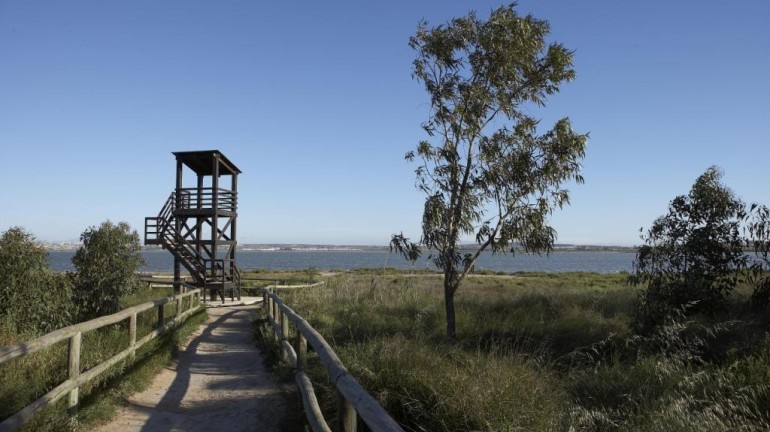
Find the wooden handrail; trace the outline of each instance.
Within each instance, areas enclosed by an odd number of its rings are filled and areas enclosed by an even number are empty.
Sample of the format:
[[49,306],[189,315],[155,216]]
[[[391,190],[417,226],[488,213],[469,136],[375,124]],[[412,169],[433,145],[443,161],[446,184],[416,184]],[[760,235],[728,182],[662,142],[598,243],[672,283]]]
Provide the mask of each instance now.
[[[60,329],[33,340],[16,344],[0,347],[0,364],[13,359],[26,356],[69,338],[69,378],[52,390],[17,413],[0,423],[0,432],[13,431],[28,421],[39,411],[53,404],[67,394],[70,395],[69,406],[71,414],[76,411],[79,403],[79,388],[125,358],[134,355],[136,350],[163,333],[178,326],[201,308],[200,289],[195,289],[175,296],[163,298],[125,309],[119,312]],[[130,318],[129,329],[129,347],[103,362],[86,371],[80,372],[81,341],[83,333],[125,320]],[[155,329],[140,339],[136,341],[137,314],[158,307],[158,323]],[[164,305],[171,302],[177,302],[177,315],[168,322],[164,322],[163,309]],[[190,297],[188,309],[182,312],[185,297]],[[198,297],[198,303],[195,307],[194,297]]]
[[[262,289],[264,295],[263,300],[273,329],[282,347],[284,359],[294,366],[295,379],[301,392],[311,428],[316,432],[330,430],[320,414],[320,409],[313,409],[313,403],[317,408],[317,402],[309,381],[304,373],[307,342],[311,345],[327,371],[338,395],[338,424],[340,432],[354,432],[356,428],[356,414],[375,432],[404,431],[387,412],[357,381],[347,370],[331,347],[320,334],[303,318],[286,305],[271,289],[276,287],[267,287]],[[297,348],[296,352],[289,342],[289,321],[294,325],[298,333],[296,340]]]
[[176,200],[175,210],[183,210],[213,207],[215,198],[217,206],[220,210],[235,211],[237,207],[237,194],[233,191],[221,188],[216,189],[208,187],[209,188],[185,188],[179,189],[179,196]]

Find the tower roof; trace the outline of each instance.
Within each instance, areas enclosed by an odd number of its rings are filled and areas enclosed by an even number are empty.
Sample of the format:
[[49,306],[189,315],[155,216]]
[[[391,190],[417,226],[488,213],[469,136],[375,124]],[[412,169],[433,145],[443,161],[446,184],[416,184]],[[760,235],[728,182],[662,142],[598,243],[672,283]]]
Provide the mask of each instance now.
[[242,172],[223,154],[218,150],[206,150],[204,151],[173,152],[179,162],[180,161],[198,175],[213,175],[215,160],[219,160],[220,165],[219,172],[220,175],[236,175]]

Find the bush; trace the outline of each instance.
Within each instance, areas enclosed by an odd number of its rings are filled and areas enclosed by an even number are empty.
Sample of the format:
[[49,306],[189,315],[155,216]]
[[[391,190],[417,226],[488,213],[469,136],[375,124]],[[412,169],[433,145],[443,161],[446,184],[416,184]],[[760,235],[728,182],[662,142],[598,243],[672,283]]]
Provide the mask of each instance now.
[[751,301],[752,307],[759,311],[767,309],[770,304],[770,276],[768,272],[770,271],[770,209],[766,206],[753,203],[747,216],[747,226],[744,228],[747,235],[747,245],[754,250],[753,262],[750,268],[749,277],[749,283],[753,285],[754,289]]
[[35,242],[35,237],[21,228],[15,226],[4,233],[0,239],[0,313],[17,333],[42,334],[71,323],[71,285],[68,279],[63,275],[56,274],[49,269],[46,259],[48,254],[45,249]]
[[73,275],[75,294],[75,300],[81,320],[88,320],[102,315],[114,313],[119,310],[119,300],[121,296],[132,293],[138,289],[139,283],[136,273],[145,262],[140,254],[141,246],[138,234],[125,222],[114,224],[107,220],[98,227],[91,227],[81,234],[82,245],[71,260],[77,271]]
[[680,308],[686,304],[696,302],[691,311],[713,312],[723,307],[725,301],[735,288],[747,263],[739,230],[741,221],[745,216],[745,205],[734,196],[733,192],[719,182],[723,173],[716,167],[711,167],[698,178],[688,195],[679,196],[670,202],[668,214],[657,219],[643,238],[646,244],[639,249],[634,265],[635,273],[632,278],[633,283],[647,283],[647,289],[642,295],[639,324],[643,328],[653,326],[665,320],[673,310]]

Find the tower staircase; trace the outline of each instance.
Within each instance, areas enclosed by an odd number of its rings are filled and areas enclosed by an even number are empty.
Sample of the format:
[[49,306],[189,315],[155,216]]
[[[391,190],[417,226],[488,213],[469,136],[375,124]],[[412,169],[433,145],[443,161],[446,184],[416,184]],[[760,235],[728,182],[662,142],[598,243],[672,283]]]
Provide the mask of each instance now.
[[[158,245],[170,252],[174,258],[174,274],[176,287],[181,287],[180,267],[185,267],[192,279],[192,284],[205,290],[209,292],[213,301],[216,293],[225,303],[225,293],[229,290],[231,300],[240,299],[241,277],[235,261],[236,244],[235,229],[237,213],[237,183],[235,179],[240,171],[218,151],[173,153],[177,156],[177,188],[170,195],[156,216],[145,218],[145,245]],[[195,188],[182,188],[182,168],[184,164],[197,173],[199,185]],[[232,189],[219,188],[220,175],[232,175]],[[211,187],[202,187],[206,176],[213,177]]]
[[175,196],[172,192],[156,217],[145,217],[145,245],[159,245],[170,252],[185,268],[193,279],[193,285],[219,293],[223,303],[225,291],[230,290],[239,300],[241,283],[239,269],[234,264],[232,273],[227,272],[226,259],[209,259],[205,253],[200,253],[195,244],[184,240],[189,238],[195,227],[190,228],[187,223],[187,217],[178,215]]

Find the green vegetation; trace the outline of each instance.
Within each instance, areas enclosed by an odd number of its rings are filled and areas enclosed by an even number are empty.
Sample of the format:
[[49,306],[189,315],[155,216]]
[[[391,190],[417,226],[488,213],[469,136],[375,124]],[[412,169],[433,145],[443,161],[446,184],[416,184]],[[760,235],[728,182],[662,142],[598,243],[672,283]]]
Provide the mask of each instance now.
[[640,248],[635,263],[634,282],[646,284],[639,316],[639,324],[642,329],[659,325],[673,312],[685,307],[692,312],[702,310],[712,312],[721,309],[742,277],[748,261],[744,251],[744,240],[740,234],[740,224],[746,215],[744,205],[731,190],[720,183],[722,174],[717,167],[711,167],[697,179],[688,195],[678,196],[669,203],[669,213],[656,219],[644,237],[645,245]]
[[[457,339],[447,338],[443,327],[444,313],[439,304],[443,289],[441,275],[354,272],[329,278],[325,287],[281,291],[283,299],[325,336],[354,375],[408,431],[477,431],[550,430],[599,431],[687,431],[766,430],[770,425],[770,319],[745,307],[753,288],[741,283],[719,314],[704,314],[688,311],[673,313],[652,332],[641,336],[632,332],[641,289],[628,285],[628,275],[562,274],[522,274],[502,276],[468,276],[466,290],[458,292]],[[334,419],[334,393],[318,360],[310,356],[311,374],[329,419]]]
[[754,287],[754,292],[752,296],[752,305],[754,309],[758,311],[767,309],[770,304],[770,209],[766,206],[754,202],[747,213],[746,224],[744,230],[747,235],[747,244],[754,251],[755,261],[750,265],[749,276],[749,281]]
[[[117,225],[105,222],[98,228],[93,227],[83,232],[84,245],[72,259],[78,271],[73,274],[54,273],[48,267],[46,260],[47,252],[34,241],[34,237],[20,228],[11,228],[0,237],[0,347],[31,339],[75,322],[74,316],[84,320],[174,294],[171,288],[159,289],[140,288],[135,273],[141,263],[138,236],[124,222]],[[160,337],[143,346],[136,354],[134,359],[121,362],[80,389],[80,411],[74,418],[68,415],[66,398],[39,414],[21,429],[30,431],[87,430],[89,425],[108,419],[126,396],[147,386],[152,378],[169,362],[180,340],[184,339],[206,319],[205,311],[189,318],[180,329]],[[44,350],[0,364],[0,420],[11,416],[67,379],[68,341],[63,341]],[[80,364],[84,371],[98,365],[129,346],[128,320],[119,324],[105,327],[83,334]],[[137,337],[141,338],[155,328],[157,323],[157,309],[152,309],[137,315]],[[175,316],[177,304],[172,302],[163,306],[166,323]]]
[[9,229],[0,236],[0,328],[18,334],[32,335],[44,333],[69,324],[72,318],[71,289],[68,278],[64,275],[54,273],[48,267],[46,260],[47,253],[43,247],[35,243],[35,237],[21,228],[15,227]]
[[[417,53],[412,72],[414,78],[423,84],[430,97],[430,114],[422,129],[431,137],[406,154],[406,160],[420,160],[416,173],[417,188],[426,196],[422,221],[422,237],[417,245],[401,234],[393,236],[391,244],[408,259],[416,260],[424,247],[432,250],[433,261],[444,275],[444,298],[447,336],[456,337],[455,294],[483,251],[506,252],[517,242],[528,251],[550,251],[557,235],[547,220],[553,211],[569,203],[569,193],[561,184],[567,181],[582,183],[580,160],[584,157],[587,135],[574,133],[568,118],[559,119],[550,131],[543,131],[531,113],[534,106],[544,106],[548,97],[558,92],[560,84],[574,79],[573,53],[560,44],[546,42],[550,29],[547,21],[516,14],[515,3],[494,9],[485,22],[472,13],[431,29],[424,20],[408,43]],[[474,236],[477,246],[469,253],[462,253],[460,241],[463,236]]]
[[97,228],[92,226],[81,234],[82,245],[71,260],[77,270],[73,276],[74,286],[74,300],[82,321],[117,312],[119,308],[119,300],[121,296],[132,293],[140,285],[136,275],[144,262],[140,253],[141,245],[137,232],[132,230],[125,221],[116,225],[107,220]]
[[[57,431],[72,428],[88,431],[88,426],[108,420],[129,395],[145,388],[162,368],[170,362],[180,341],[185,340],[206,318],[206,312],[200,312],[190,318],[177,330],[155,339],[137,351],[134,361],[127,360],[119,363],[80,390],[81,398],[80,409],[76,417],[71,418],[67,412],[66,397],[54,406],[44,411],[23,427],[24,431]],[[64,341],[45,350],[0,364],[0,382],[4,383],[0,390],[0,419],[5,419],[67,379],[67,342]],[[127,323],[122,323],[83,334],[81,367],[88,369],[102,362],[129,346]],[[173,294],[171,287],[162,289],[141,289],[121,299],[121,309]],[[137,337],[141,338],[155,328],[157,321],[157,309],[151,309],[137,316]],[[0,346],[14,343],[27,339],[0,325]],[[164,315],[167,321],[174,317],[176,310],[176,302],[165,304]]]

